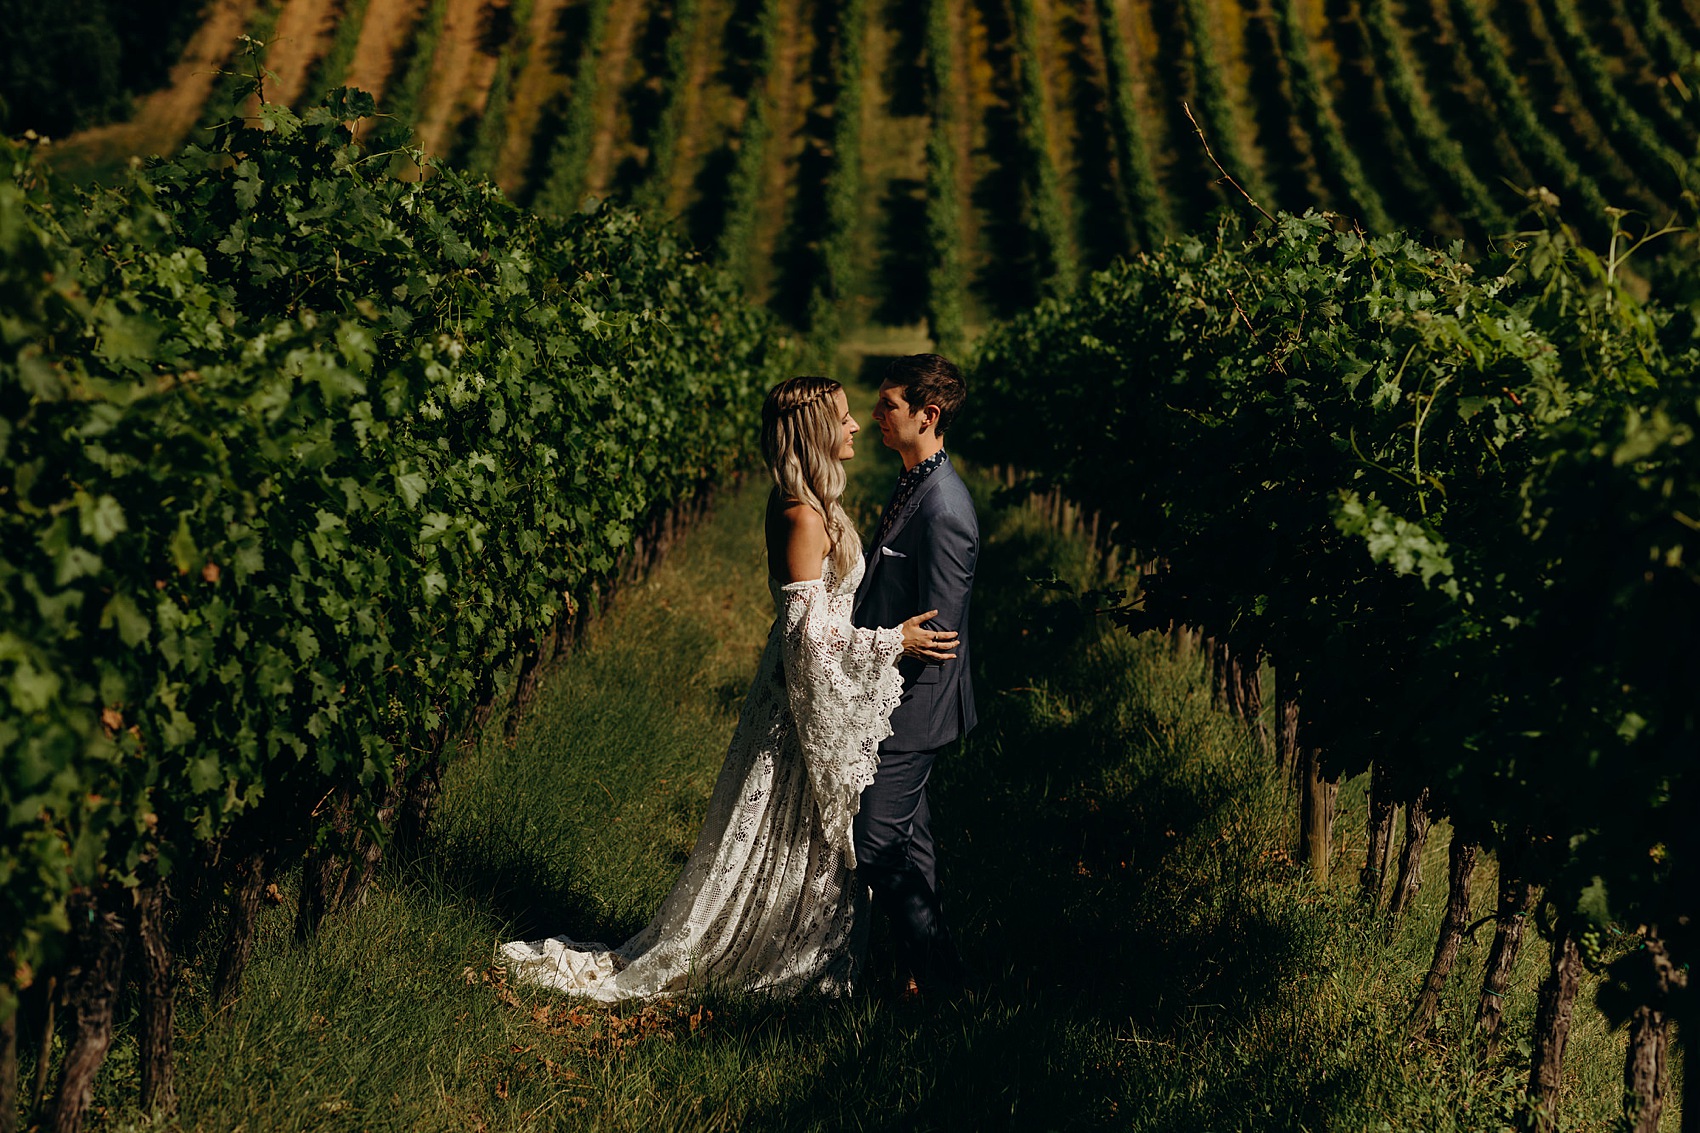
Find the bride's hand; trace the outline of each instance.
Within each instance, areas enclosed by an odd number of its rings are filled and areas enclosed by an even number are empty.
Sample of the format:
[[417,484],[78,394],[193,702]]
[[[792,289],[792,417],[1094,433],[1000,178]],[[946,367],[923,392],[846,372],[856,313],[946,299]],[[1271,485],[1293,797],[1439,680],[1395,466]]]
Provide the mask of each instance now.
[[901,624],[903,655],[931,662],[940,662],[955,658],[956,654],[949,651],[955,648],[958,635],[956,631],[923,629],[921,624],[937,616],[938,610],[932,610],[912,617]]

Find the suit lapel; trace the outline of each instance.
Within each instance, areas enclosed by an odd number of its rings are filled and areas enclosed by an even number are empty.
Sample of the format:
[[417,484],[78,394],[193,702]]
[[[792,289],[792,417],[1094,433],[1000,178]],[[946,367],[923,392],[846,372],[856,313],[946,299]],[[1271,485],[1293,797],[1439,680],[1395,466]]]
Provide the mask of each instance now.
[[855,604],[859,607],[871,589],[874,576],[883,564],[883,548],[887,546],[897,537],[917,511],[922,500],[946,475],[957,475],[948,461],[929,475],[919,484],[893,522],[891,527],[884,537],[877,540],[867,553],[863,579],[858,588]]
[[895,520],[884,538],[879,541],[879,546],[889,545],[903,529],[916,512],[923,498],[941,481],[949,465],[947,460],[942,466],[936,469],[919,484]]

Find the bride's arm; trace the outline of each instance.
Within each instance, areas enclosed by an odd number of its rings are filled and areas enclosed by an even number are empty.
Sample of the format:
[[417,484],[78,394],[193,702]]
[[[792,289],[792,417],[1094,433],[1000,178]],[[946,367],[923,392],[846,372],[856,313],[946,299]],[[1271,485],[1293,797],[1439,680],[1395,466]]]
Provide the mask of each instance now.
[[872,782],[878,763],[878,744],[891,733],[889,718],[902,699],[902,682],[895,662],[903,651],[903,631],[898,628],[857,628],[851,623],[849,595],[832,596],[820,576],[782,584],[782,669],[788,700],[826,842],[841,852],[847,865],[854,869],[853,819],[859,808],[861,792]]
[[824,519],[818,512],[800,501],[780,499],[776,491],[770,499],[767,515],[766,532],[769,572],[773,578],[783,584],[821,579],[821,567],[827,553],[829,543]]

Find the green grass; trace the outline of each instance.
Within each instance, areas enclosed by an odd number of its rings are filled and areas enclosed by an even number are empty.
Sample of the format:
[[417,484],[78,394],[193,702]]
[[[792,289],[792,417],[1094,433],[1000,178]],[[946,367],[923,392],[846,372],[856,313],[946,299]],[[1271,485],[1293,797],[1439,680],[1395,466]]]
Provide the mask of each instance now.
[[[721,999],[659,1008],[577,1009],[551,994],[506,986],[490,966],[496,942],[563,930],[615,943],[648,919],[688,851],[771,617],[759,531],[765,485],[754,476],[644,582],[627,589],[547,681],[511,750],[494,737],[450,770],[431,840],[417,861],[390,863],[362,907],[334,917],[311,946],[290,943],[292,903],[268,910],[243,997],[225,1017],[208,1018],[205,969],[191,981],[180,1015],[180,1128],[214,1130],[838,1129],[1480,1129],[1501,1127],[1515,1100],[1545,947],[1527,948],[1510,1001],[1507,1053],[1494,1066],[1470,1066],[1460,1041],[1488,939],[1466,949],[1443,1010],[1440,1046],[1408,1046],[1399,1024],[1425,970],[1444,892],[1445,837],[1431,839],[1418,909],[1395,931],[1352,901],[1363,816],[1361,784],[1343,791],[1339,884],[1317,889],[1285,858],[1292,826],[1285,786],[1242,728],[1212,709],[1199,659],[1110,630],[1027,581],[1050,572],[1089,583],[1100,569],[1082,540],[1053,531],[1035,506],[994,507],[987,477],[973,476],[986,537],[974,602],[981,729],[937,765],[934,802],[946,908],[980,990],[958,1002],[907,1006],[890,998],[889,946],[876,926],[870,990],[843,1001]],[[1583,1002],[1571,1046],[1567,1128],[1608,1129],[1616,1109],[1622,1043]],[[135,1039],[123,1026],[98,1092],[97,1127],[137,1128]],[[870,429],[853,468],[854,512],[866,530],[885,500],[896,466]]]

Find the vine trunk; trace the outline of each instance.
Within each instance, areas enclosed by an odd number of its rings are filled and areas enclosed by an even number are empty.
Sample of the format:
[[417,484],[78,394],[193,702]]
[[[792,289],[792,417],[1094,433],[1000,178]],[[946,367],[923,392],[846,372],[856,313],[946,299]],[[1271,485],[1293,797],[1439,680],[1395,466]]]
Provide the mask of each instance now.
[[176,981],[169,944],[168,917],[170,897],[167,880],[156,876],[145,881],[136,894],[135,941],[139,957],[141,1102],[144,1112],[169,1114],[176,1111],[174,1083],[173,1039]]
[[128,931],[126,912],[131,900],[129,892],[115,885],[74,892],[67,902],[67,915],[71,924],[72,952],[65,978],[64,997],[72,1023],[72,1033],[64,1059],[58,1088],[46,1126],[56,1133],[75,1133],[80,1130],[93,1095],[94,1080],[108,1053],[112,1040],[114,1008],[123,967]]
[[1553,947],[1550,969],[1540,988],[1527,1093],[1532,1127],[1538,1133],[1549,1133],[1557,1127],[1558,1107],[1563,1084],[1563,1060],[1571,1028],[1574,1003],[1584,969],[1578,939],[1574,930],[1566,926]]
[[1359,898],[1372,909],[1379,907],[1392,848],[1393,831],[1397,807],[1393,798],[1387,770],[1384,763],[1378,761],[1373,767],[1369,794],[1367,823],[1368,843],[1365,863],[1360,872]]
[[230,1005],[239,995],[246,969],[254,949],[259,911],[264,895],[270,855],[266,849],[252,849],[235,857],[229,866],[228,881],[230,897],[226,939],[220,957],[214,982],[213,1001],[220,1010]]
[[1399,919],[1410,906],[1421,887],[1421,857],[1425,848],[1432,821],[1429,809],[1430,798],[1428,789],[1424,788],[1406,805],[1404,841],[1400,851],[1398,877],[1389,902],[1388,913],[1392,919]]
[[1522,849],[1514,843],[1501,848],[1495,934],[1486,965],[1476,1020],[1476,1025],[1486,1054],[1491,1054],[1497,1043],[1503,1013],[1504,999],[1521,945],[1529,913],[1535,904],[1536,886],[1521,874]]
[[1431,1031],[1439,1006],[1440,997],[1460,950],[1464,934],[1470,919],[1470,884],[1480,853],[1476,843],[1455,834],[1450,847],[1448,904],[1441,924],[1435,952],[1421,991],[1412,1012],[1410,1030],[1413,1037],[1424,1037]]
[[15,1133],[17,1108],[17,1033],[18,1015],[15,1009],[13,1013],[0,1023],[0,1133]]

